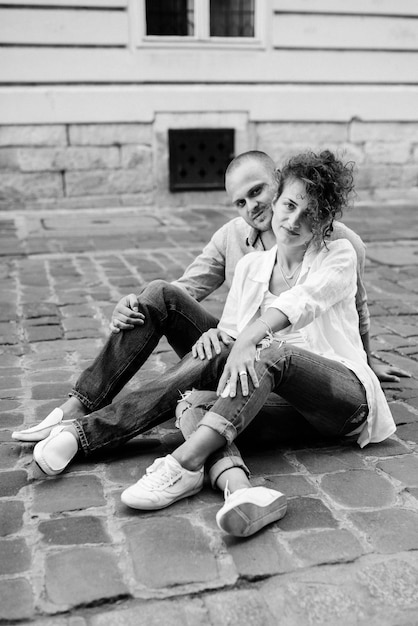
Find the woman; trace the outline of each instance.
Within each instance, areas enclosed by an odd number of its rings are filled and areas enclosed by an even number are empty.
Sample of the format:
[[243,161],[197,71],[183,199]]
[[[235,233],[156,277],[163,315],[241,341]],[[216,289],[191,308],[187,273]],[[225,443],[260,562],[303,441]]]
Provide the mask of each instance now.
[[247,471],[237,450],[225,449],[258,413],[270,392],[275,391],[321,433],[337,437],[355,435],[361,447],[372,441],[380,441],[394,433],[395,426],[379,382],[368,365],[358,330],[358,319],[354,303],[356,285],[355,256],[351,243],[344,240],[326,243],[335,216],[341,214],[352,190],[351,167],[341,163],[329,151],[318,154],[303,154],[291,159],[282,172],[278,199],[275,204],[272,225],[277,244],[270,252],[248,254],[238,265],[219,327],[205,333],[193,349],[195,358],[207,359],[213,351],[220,354],[223,332],[236,339],[220,378],[217,390],[219,398],[203,418],[195,431],[185,412],[179,422],[188,440],[167,459],[157,461],[153,471],[124,492],[122,500],[134,508],[147,508],[148,486],[158,476],[181,476],[175,483],[175,499],[181,494],[180,483],[184,482],[187,495],[200,488],[202,465],[209,459],[211,482],[222,489],[228,484],[226,503],[217,516],[218,525],[235,535],[248,535],[285,514],[285,499],[281,493],[261,487],[252,488],[248,480]]
[[[286,499],[280,492],[262,487],[250,487],[247,470],[238,452],[231,444],[256,416],[272,391],[278,394],[318,431],[329,436],[356,436],[360,446],[385,439],[394,432],[395,426],[379,382],[368,365],[358,329],[358,317],[355,306],[356,278],[356,256],[352,245],[346,240],[326,241],[335,217],[340,215],[352,191],[352,167],[336,159],[332,153],[325,151],[318,155],[307,153],[293,158],[283,169],[272,224],[277,246],[268,251],[249,254],[238,263],[230,292],[219,325],[202,336],[186,359],[186,365],[192,359],[202,361],[202,368],[195,387],[205,388],[217,383],[218,399],[195,428],[184,415],[181,424],[187,440],[170,455],[154,462],[143,478],[123,492],[122,499],[128,506],[141,509],[158,509],[199,491],[202,487],[204,463],[208,462],[212,483],[226,492],[226,502],[217,515],[218,526],[234,535],[248,535],[283,516],[286,509]],[[35,446],[35,459],[42,468],[48,454],[45,441]],[[70,424],[65,431],[75,439],[82,437],[82,424],[75,430]],[[162,387],[160,401],[163,406],[166,392]],[[232,345],[225,346],[227,337],[235,339]]]

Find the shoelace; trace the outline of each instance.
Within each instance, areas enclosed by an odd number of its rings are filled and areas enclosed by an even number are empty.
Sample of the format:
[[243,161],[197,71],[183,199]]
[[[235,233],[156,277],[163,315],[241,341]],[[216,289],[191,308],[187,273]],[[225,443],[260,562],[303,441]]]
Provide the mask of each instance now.
[[166,485],[172,486],[177,481],[181,474],[181,471],[176,471],[168,465],[167,459],[158,459],[147,469],[145,474],[140,481],[145,487],[153,489],[162,487]]
[[232,493],[230,492],[228,484],[228,480],[224,489],[224,493],[225,505],[228,501],[228,500],[232,498],[234,501],[234,497],[236,496],[243,491],[245,491],[245,488],[242,488],[237,490]]
[[226,485],[224,491],[224,498],[226,503],[231,494],[228,486],[229,484],[227,479]]

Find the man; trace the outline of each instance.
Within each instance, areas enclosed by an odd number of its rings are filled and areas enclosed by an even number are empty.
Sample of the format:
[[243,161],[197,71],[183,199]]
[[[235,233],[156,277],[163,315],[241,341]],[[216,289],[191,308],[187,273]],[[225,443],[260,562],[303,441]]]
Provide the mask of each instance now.
[[[271,228],[272,204],[278,188],[278,174],[273,161],[264,152],[250,151],[235,158],[228,167],[225,178],[226,190],[233,205],[237,208],[239,216],[229,221],[215,233],[203,251],[187,269],[181,278],[171,284],[161,280],[151,282],[139,296],[131,294],[122,298],[115,308],[110,326],[112,332],[103,348],[91,366],[82,373],[71,392],[71,397],[36,426],[12,434],[13,439],[25,441],[40,441],[49,436],[52,428],[66,419],[71,420],[100,411],[99,421],[111,415],[121,428],[115,426],[113,438],[104,444],[99,435],[100,427],[96,430],[92,419],[91,441],[98,441],[97,447],[120,443],[168,419],[175,409],[175,402],[149,421],[140,422],[142,417],[135,414],[134,391],[130,395],[130,399],[111,404],[114,398],[146,361],[164,334],[180,358],[187,354],[202,334],[217,325],[218,320],[198,303],[225,282],[229,288],[236,264],[242,256],[255,250],[268,250],[276,243]],[[363,280],[365,251],[361,238],[342,223],[336,223],[331,238],[345,238],[350,240],[356,250],[358,261],[358,288],[356,298],[362,338],[370,363],[369,334],[369,316]],[[384,366],[372,366],[380,380],[396,380],[396,375],[407,375],[403,372]],[[96,443],[85,442],[88,453],[96,448]],[[217,347],[206,344],[205,351]],[[187,376],[183,382],[187,388]],[[128,419],[128,410],[133,412]],[[225,337],[225,343],[231,341]]]

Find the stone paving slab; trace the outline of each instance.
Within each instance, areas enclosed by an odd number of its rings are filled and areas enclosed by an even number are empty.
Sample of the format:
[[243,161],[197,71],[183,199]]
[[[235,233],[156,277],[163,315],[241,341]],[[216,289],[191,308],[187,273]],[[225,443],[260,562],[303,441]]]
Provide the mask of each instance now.
[[[414,377],[384,386],[399,430],[389,441],[365,447],[331,445],[325,441],[294,443],[274,449],[260,449],[245,456],[255,482],[279,489],[288,495],[288,514],[279,522],[245,541],[226,536],[216,528],[215,517],[223,498],[206,484],[202,492],[159,512],[131,511],[120,502],[120,491],[139,478],[153,459],[174,448],[180,440],[172,420],[121,450],[103,453],[90,460],[78,459],[65,474],[55,479],[45,478],[32,464],[32,446],[11,441],[11,430],[40,420],[64,398],[80,370],[88,365],[104,340],[113,305],[121,296],[155,278],[173,279],[179,276],[209,237],[233,212],[220,208],[155,211],[126,209],[103,211],[0,213],[0,623],[22,623],[42,626],[185,625],[191,626],[256,625],[385,625],[415,624],[418,613],[418,319],[418,213],[415,207],[359,207],[347,219],[368,244],[366,280],[372,317],[372,347],[379,360],[408,369]],[[163,340],[143,369],[127,388],[163,373],[177,359]],[[225,288],[207,300],[206,305],[215,315],[221,313]]]

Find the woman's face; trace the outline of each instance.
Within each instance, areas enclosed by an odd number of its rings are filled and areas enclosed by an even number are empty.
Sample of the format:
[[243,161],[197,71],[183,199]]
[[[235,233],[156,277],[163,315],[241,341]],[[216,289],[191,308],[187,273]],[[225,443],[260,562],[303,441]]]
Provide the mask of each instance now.
[[285,183],[281,194],[274,205],[273,211],[272,228],[278,244],[282,244],[297,247],[301,246],[306,247],[313,237],[311,219],[306,212],[308,208],[308,196],[305,185],[301,180],[295,179],[289,179]]

